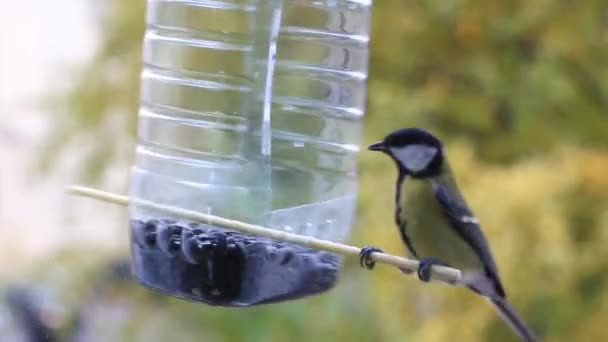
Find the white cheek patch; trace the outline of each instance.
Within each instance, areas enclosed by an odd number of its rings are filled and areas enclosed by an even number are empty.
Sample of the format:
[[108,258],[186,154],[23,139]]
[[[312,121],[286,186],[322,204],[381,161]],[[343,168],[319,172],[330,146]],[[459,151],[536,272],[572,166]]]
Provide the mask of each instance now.
[[410,171],[417,172],[424,170],[438,153],[438,149],[429,145],[419,144],[409,145],[398,148],[390,148],[392,153],[400,162],[403,165]]

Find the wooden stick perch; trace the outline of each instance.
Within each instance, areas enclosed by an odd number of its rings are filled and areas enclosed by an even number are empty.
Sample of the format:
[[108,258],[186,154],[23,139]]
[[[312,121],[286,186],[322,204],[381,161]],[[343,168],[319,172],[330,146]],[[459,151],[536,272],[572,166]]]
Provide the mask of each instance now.
[[[292,243],[326,251],[359,258],[360,248],[340,243],[282,231],[261,226],[246,223],[221,217],[175,207],[159,204],[149,201],[131,198],[123,195],[115,194],[83,186],[76,185],[68,187],[68,192],[74,194],[120,205],[127,206],[131,203],[161,212],[193,221],[205,223],[254,235],[262,236],[281,241]],[[419,265],[418,261],[383,253],[375,252],[371,254],[371,259],[376,262],[388,264],[408,270],[416,274]],[[431,279],[438,280],[451,284],[459,283],[461,275],[460,271],[453,268],[436,265],[431,267]]]

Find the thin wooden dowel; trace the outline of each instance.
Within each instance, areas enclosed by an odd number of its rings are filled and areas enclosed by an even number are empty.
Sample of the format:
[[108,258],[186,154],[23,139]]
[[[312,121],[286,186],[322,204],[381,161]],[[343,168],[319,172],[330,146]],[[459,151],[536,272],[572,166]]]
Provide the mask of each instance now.
[[[164,205],[145,200],[130,198],[126,196],[103,191],[79,185],[68,186],[68,192],[77,195],[124,206],[134,204],[185,219],[193,221],[205,223],[254,235],[262,236],[276,240],[297,244],[320,250],[358,258],[361,248],[331,241],[318,239],[313,237],[290,233],[257,225],[250,224],[217,216],[184,209],[177,207]],[[373,252],[370,257],[374,261],[387,264],[408,270],[415,274],[419,265],[418,261],[383,253]],[[459,283],[461,275],[460,271],[453,268],[441,266],[431,266],[431,279],[453,284]]]

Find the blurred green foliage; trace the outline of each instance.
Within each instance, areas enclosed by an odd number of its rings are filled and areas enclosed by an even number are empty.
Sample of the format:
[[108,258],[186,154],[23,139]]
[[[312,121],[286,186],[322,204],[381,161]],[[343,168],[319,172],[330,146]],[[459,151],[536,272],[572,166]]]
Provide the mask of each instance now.
[[[464,192],[481,221],[495,251],[510,298],[545,341],[608,341],[608,292],[608,196],[608,4],[604,1],[443,1],[377,0],[374,6],[369,102],[365,132],[367,141],[375,141],[394,129],[407,126],[425,126],[446,139],[450,158]],[[340,339],[359,341],[514,341],[513,336],[486,302],[464,290],[433,284],[423,284],[390,268],[380,267],[371,274],[358,269],[355,260],[348,260],[338,287],[324,295],[297,301],[249,309],[219,309],[168,298],[146,297],[148,291],[129,284],[113,295],[130,299],[133,310],[123,330],[122,340],[131,341],[151,335],[157,340],[194,341],[334,341]],[[104,39],[92,63],[75,74],[75,87],[62,98],[53,136],[43,154],[48,165],[71,139],[83,138],[104,142],[93,145],[80,171],[90,180],[99,179],[109,161],[132,154],[133,145],[107,137],[122,136],[133,138],[136,125],[143,28],[144,0],[107,2],[108,10],[99,25]],[[393,253],[403,253],[392,219],[394,171],[386,158],[362,152],[360,157],[361,187],[358,223],[351,243],[378,245]]]
[[512,162],[530,153],[545,153],[557,145],[565,143],[607,144],[606,119],[608,104],[608,61],[608,5],[603,1],[574,2],[570,1],[492,1],[378,1],[375,5],[369,119],[385,131],[397,126],[417,124],[433,127],[448,135],[465,137],[474,142],[477,154],[486,161]]

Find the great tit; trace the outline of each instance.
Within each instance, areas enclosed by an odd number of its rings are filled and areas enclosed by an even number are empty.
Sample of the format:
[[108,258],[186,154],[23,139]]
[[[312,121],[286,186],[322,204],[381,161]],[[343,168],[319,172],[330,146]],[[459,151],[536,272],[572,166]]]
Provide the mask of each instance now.
[[[462,273],[461,285],[488,299],[494,306],[499,314],[524,341],[538,341],[536,336],[508,301],[489,245],[480,228],[479,222],[468,206],[459,189],[450,169],[441,141],[426,130],[415,128],[404,128],[396,131],[385,137],[383,141],[370,145],[369,150],[382,152],[387,155],[396,163],[398,170],[395,199],[395,219],[401,237],[412,257],[419,260],[418,276],[422,281],[429,282],[431,265],[443,265],[460,269]],[[383,252],[375,247],[364,247],[361,252],[361,266],[372,269],[374,264],[370,257],[372,252]]]

